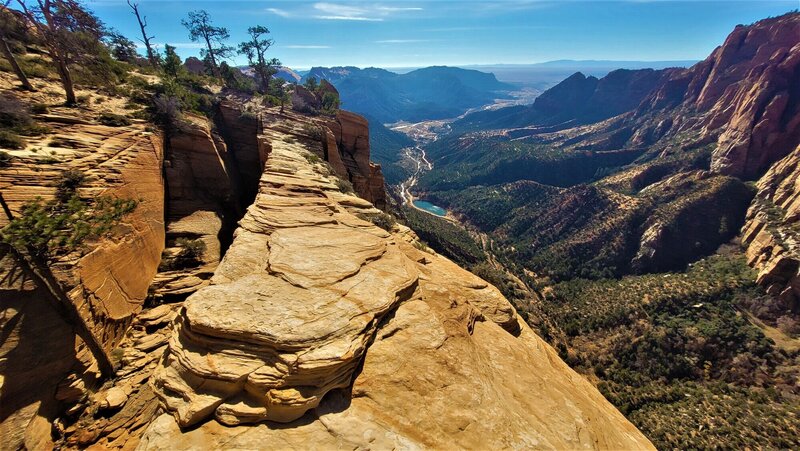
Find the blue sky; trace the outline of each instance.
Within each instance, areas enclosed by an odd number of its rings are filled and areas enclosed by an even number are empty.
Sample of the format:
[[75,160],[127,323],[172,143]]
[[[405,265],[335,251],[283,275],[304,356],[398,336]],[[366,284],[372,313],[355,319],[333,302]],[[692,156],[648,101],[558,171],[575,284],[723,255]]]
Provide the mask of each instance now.
[[[354,1],[190,1],[138,0],[141,10],[148,18],[150,31],[156,42],[177,45],[180,56],[198,55],[198,44],[190,42],[180,21],[190,10],[206,9],[217,25],[230,29],[232,46],[244,39],[247,26],[262,25],[269,27],[276,42],[270,53],[291,67],[347,65],[385,67],[416,67],[432,65],[520,64],[562,59],[659,60],[702,59],[721,43],[736,24],[744,24],[797,9],[800,5],[800,0],[776,1],[696,1],[640,0],[618,1],[549,1],[519,0],[491,1],[449,0],[364,2]],[[138,27],[125,0],[86,0],[87,4],[109,25],[131,38],[139,37]],[[240,56],[234,63],[245,63]]]

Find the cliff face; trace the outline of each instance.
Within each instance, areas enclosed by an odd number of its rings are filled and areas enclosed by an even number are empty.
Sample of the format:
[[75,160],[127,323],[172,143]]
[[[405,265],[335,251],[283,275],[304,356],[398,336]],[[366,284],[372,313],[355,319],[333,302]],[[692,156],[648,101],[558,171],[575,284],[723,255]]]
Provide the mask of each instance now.
[[[555,352],[518,319],[511,306],[494,287],[421,246],[412,231],[398,224],[387,232],[360,218],[381,213],[368,202],[338,190],[335,177],[313,159],[319,142],[303,140],[303,128],[295,121],[264,114],[260,137],[271,147],[257,197],[240,224],[233,243],[208,286],[188,298],[177,318],[168,351],[152,383],[167,412],[150,424],[140,444],[140,449],[185,449],[194,446],[248,448],[278,441],[286,448],[306,447],[310,441],[324,447],[547,447],[650,448],[649,442],[589,384],[566,366]],[[266,420],[289,423],[279,428],[274,424],[248,425]],[[181,426],[200,425],[182,432]]]
[[[91,242],[81,251],[60,258],[49,266],[55,283],[64,291],[86,327],[108,355],[119,344],[136,314],[140,312],[164,245],[164,215],[161,142],[159,137],[147,131],[144,123],[113,127],[97,124],[94,111],[55,108],[38,119],[49,127],[51,133],[29,140],[27,148],[9,152],[13,157],[9,165],[0,169],[0,189],[13,215],[18,215],[23,204],[38,197],[53,198],[56,183],[67,168],[79,170],[88,177],[86,185],[78,190],[81,196],[94,197],[102,195],[138,200],[138,205],[112,232],[112,236]],[[23,263],[4,251],[0,271],[0,302],[5,310],[0,324],[4,338],[0,347],[0,373],[2,377],[0,400],[0,434],[9,448],[35,443],[46,445],[50,439],[49,419],[58,409],[58,402],[81,398],[84,386],[99,376],[98,368],[84,344],[75,334],[75,325],[66,321],[42,283]],[[22,94],[25,102],[52,102],[47,93]],[[10,80],[3,74],[0,87],[10,90]],[[0,215],[0,227],[8,223],[5,215]]]
[[800,314],[800,240],[797,229],[797,224],[800,219],[800,145],[794,151],[771,167],[769,171],[757,182],[758,192],[755,200],[748,211],[746,223],[742,230],[744,244],[749,263],[758,270],[757,282],[767,289],[768,293],[777,296],[784,309],[784,313]]
[[[317,116],[312,126],[319,128],[311,133],[317,139],[321,139],[323,145],[321,157],[330,163],[338,176],[350,182],[358,195],[374,204],[378,208],[384,210],[386,207],[385,182],[380,165],[370,162],[369,122],[363,116],[344,110],[337,110],[335,117],[325,116]],[[302,86],[296,86],[292,94],[293,111],[318,113],[322,102],[321,93],[332,93],[338,98],[339,94],[335,87],[323,79],[319,91],[314,93]]]
[[207,118],[187,115],[183,124],[170,138],[164,161],[165,186],[166,248],[164,254],[169,257],[181,252],[180,240],[200,240],[206,248],[196,266],[185,268],[161,268],[150,288],[151,296],[154,302],[172,302],[182,299],[207,283],[228,245],[236,222],[242,216],[240,204],[245,188],[241,182],[236,161],[228,150],[226,142],[219,136],[211,132],[211,123]]
[[776,18],[762,20],[750,26],[738,26],[728,37],[707,59],[686,70],[669,70],[669,79],[650,95],[635,112],[635,116],[652,114],[666,107],[672,107],[671,134],[697,129],[706,142],[717,142],[717,147],[712,157],[711,168],[716,172],[748,179],[756,178],[772,164],[793,150],[800,140],[800,16],[797,12]]

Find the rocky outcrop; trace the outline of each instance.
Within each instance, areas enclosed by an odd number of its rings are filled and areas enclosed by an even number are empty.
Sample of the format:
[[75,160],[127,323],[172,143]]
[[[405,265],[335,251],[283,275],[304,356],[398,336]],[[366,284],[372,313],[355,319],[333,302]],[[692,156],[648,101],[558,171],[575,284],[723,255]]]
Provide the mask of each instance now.
[[654,272],[664,272],[681,268],[701,256],[709,254],[736,235],[743,223],[743,218],[753,196],[751,190],[738,179],[713,174],[706,171],[680,172],[648,187],[640,192],[651,198],[655,207],[643,225],[637,252],[631,263],[631,268],[637,273]]
[[286,126],[265,116],[262,137],[271,147],[257,197],[241,222],[232,245],[208,285],[189,297],[176,320],[168,351],[154,377],[153,386],[168,413],[150,423],[139,449],[188,449],[196,446],[239,448],[263,447],[306,448],[308,443],[331,448],[375,447],[380,448],[476,448],[523,447],[558,448],[652,448],[648,441],[586,381],[568,368],[548,345],[532,333],[497,289],[421,245],[411,230],[397,224],[388,232],[362,219],[380,213],[370,203],[338,190],[335,176],[311,158],[318,144],[297,139]]
[[[60,289],[65,292],[82,322],[108,355],[117,346],[136,314],[140,312],[151,280],[156,271],[164,244],[164,211],[161,138],[149,131],[144,121],[116,128],[95,123],[96,111],[52,108],[50,113],[37,118],[51,129],[47,134],[29,139],[27,148],[8,152],[13,156],[8,166],[0,168],[0,190],[14,215],[18,215],[23,204],[38,197],[53,198],[56,183],[66,169],[77,169],[87,176],[87,182],[78,192],[85,197],[107,196],[139,200],[136,209],[122,220],[108,236],[88,243],[85,247],[50,264],[50,271]],[[8,255],[2,259],[0,298],[5,313],[0,325],[4,338],[0,347],[0,372],[2,379],[0,436],[10,439],[2,445],[11,448],[45,445],[50,440],[49,423],[58,402],[71,403],[83,395],[85,383],[99,376],[98,367],[82,341],[75,336],[73,325],[65,321],[47,292],[26,269],[24,264]],[[47,92],[23,93],[26,104],[53,103]],[[0,87],[10,90],[13,84],[6,75],[1,75]],[[0,227],[8,223],[4,215],[0,215]],[[106,108],[104,104],[97,102],[97,108]]]
[[754,201],[747,214],[747,219],[742,231],[742,239],[749,262],[758,272],[757,283],[779,299],[789,313],[800,314],[800,236],[797,229],[797,225],[800,218],[800,145],[793,152],[774,165],[757,183],[758,192]]
[[380,209],[386,209],[385,184],[380,165],[370,162],[369,131],[369,123],[363,116],[339,109],[334,120],[328,121],[327,126],[332,131],[336,141],[337,156],[330,147],[326,147],[326,157],[331,163],[335,169],[341,165],[347,172],[338,174],[351,182],[356,192]]
[[156,302],[181,300],[207,283],[228,245],[237,220],[242,216],[240,204],[240,189],[236,184],[239,179],[234,173],[237,169],[224,141],[212,133],[209,120],[195,116],[186,116],[184,123],[170,139],[164,163],[167,230],[165,256],[168,260],[183,251],[179,240],[199,240],[203,242],[205,250],[194,267],[180,268],[163,267],[151,284],[151,298]]
[[706,61],[712,67],[703,81],[699,73],[690,84],[689,98],[695,98],[690,89],[702,87],[694,102],[698,109],[708,111],[711,119],[703,125],[712,129],[718,124],[722,126],[717,148],[712,159],[712,169],[720,173],[751,179],[760,175],[773,163],[790,152],[800,141],[800,14],[795,13],[773,19],[767,19],[749,27],[738,27]]
[[290,101],[294,110],[303,113],[307,113],[311,114],[319,111],[322,105],[321,100],[312,92],[304,86],[300,85],[296,85],[292,91]]
[[696,132],[699,143],[717,143],[711,162],[711,169],[716,172],[746,179],[755,179],[766,171],[770,165],[790,152],[800,141],[800,26],[800,13],[790,13],[785,15],[760,21],[748,26],[738,26],[708,58],[689,69],[667,69],[667,80],[645,99],[631,117],[636,122],[636,118],[647,117],[649,121],[637,123],[641,129],[632,140],[633,145],[649,144],[665,136],[669,138],[688,131]]

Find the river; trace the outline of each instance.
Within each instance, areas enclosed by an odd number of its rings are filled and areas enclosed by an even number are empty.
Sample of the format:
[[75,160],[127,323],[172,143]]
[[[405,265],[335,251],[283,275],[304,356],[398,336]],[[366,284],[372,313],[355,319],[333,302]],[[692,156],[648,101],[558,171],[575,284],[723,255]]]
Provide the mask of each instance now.
[[411,191],[418,181],[420,176],[424,173],[433,169],[433,164],[427,159],[425,151],[420,145],[403,149],[404,154],[404,158],[410,161],[415,169],[411,176],[399,185],[400,193],[405,204],[436,216],[443,217],[447,216],[446,210],[428,201],[421,199],[415,199]]
[[515,105],[519,105],[532,103],[534,98],[539,94],[538,90],[527,88],[511,93],[510,99],[498,99],[493,103],[471,109],[454,118],[422,121],[417,123],[399,122],[392,124],[385,124],[388,128],[405,134],[415,142],[415,146],[403,149],[403,158],[409,163],[407,167],[412,167],[413,173],[398,186],[404,204],[437,216],[449,219],[447,210],[423,199],[415,199],[412,192],[420,177],[426,172],[433,170],[433,163],[427,159],[424,146],[435,141],[441,136],[450,132],[450,123],[462,118],[473,112],[500,108]]

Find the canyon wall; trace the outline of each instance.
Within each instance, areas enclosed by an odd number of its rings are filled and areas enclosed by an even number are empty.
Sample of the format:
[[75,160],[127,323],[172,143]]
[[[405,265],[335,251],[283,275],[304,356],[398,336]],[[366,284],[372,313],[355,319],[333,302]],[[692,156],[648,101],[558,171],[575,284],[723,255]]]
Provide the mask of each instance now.
[[[15,153],[15,158],[0,171],[0,190],[13,215],[18,215],[24,204],[37,198],[52,198],[63,173],[68,169],[80,170],[88,179],[78,193],[84,197],[106,196],[138,200],[136,209],[115,226],[109,236],[87,243],[84,248],[50,262],[48,273],[56,289],[65,294],[79,318],[65,319],[64,308],[27,264],[8,248],[4,248],[0,268],[2,279],[0,298],[4,309],[0,322],[4,339],[0,347],[2,383],[0,394],[0,433],[4,438],[4,449],[47,444],[50,439],[50,421],[62,402],[73,402],[83,396],[84,388],[100,377],[100,369],[85,344],[76,334],[76,319],[93,336],[107,356],[118,346],[135,316],[140,312],[159,262],[164,243],[164,216],[161,138],[147,130],[144,122],[120,127],[98,125],[89,111],[70,111],[68,116],[55,111],[39,118],[52,130],[47,136],[30,139],[27,148]],[[2,215],[0,227],[9,221]],[[49,153],[51,160],[41,159]]]
[[746,223],[742,230],[742,239],[749,262],[758,272],[757,282],[780,301],[786,313],[800,314],[800,237],[798,233],[797,224],[800,219],[800,145],[793,152],[775,164],[770,169],[757,183],[758,193],[747,214]]

